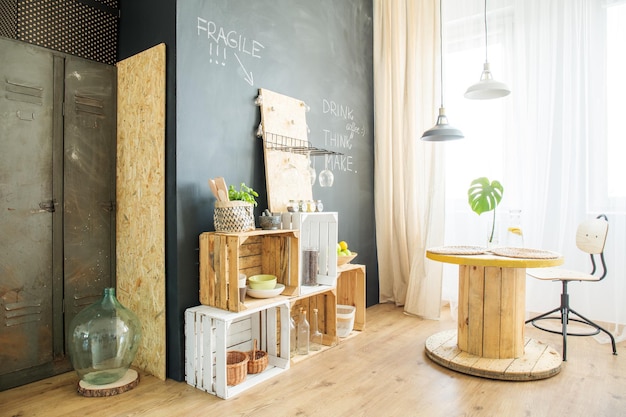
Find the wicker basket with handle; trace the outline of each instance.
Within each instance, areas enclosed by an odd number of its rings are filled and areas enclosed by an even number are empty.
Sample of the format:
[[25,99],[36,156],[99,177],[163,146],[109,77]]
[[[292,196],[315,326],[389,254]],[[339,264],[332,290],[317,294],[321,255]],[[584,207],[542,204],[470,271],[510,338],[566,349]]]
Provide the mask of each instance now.
[[267,352],[261,350],[257,350],[257,339],[254,340],[253,350],[249,352],[250,358],[247,365],[247,372],[250,374],[255,374],[263,372],[266,368],[268,364],[268,356]]

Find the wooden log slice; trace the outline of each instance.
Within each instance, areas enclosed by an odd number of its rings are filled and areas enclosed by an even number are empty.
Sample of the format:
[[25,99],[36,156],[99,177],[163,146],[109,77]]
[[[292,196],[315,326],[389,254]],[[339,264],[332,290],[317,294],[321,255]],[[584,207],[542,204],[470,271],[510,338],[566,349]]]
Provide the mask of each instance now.
[[110,384],[100,385],[91,384],[82,380],[79,381],[77,389],[78,393],[86,397],[108,397],[123,393],[132,389],[138,385],[139,381],[139,374],[134,369],[129,369],[123,377],[119,380]]

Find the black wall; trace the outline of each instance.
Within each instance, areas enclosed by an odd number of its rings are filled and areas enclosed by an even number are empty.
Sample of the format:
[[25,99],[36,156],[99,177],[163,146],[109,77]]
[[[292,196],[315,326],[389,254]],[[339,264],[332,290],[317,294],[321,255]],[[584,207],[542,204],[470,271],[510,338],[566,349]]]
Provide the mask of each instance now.
[[[180,380],[184,378],[183,310],[198,303],[198,234],[213,229],[213,199],[207,184],[207,179],[223,175],[229,184],[245,182],[260,192],[259,211],[266,207],[264,165],[261,140],[255,135],[260,119],[259,109],[253,104],[259,88],[265,88],[305,101],[310,107],[307,117],[312,145],[345,154],[327,161],[336,183],[330,188],[313,187],[313,197],[324,202],[325,210],[339,212],[339,237],[360,253],[356,261],[367,266],[367,305],[378,303],[378,273],[375,250],[373,176],[372,0],[183,0],[177,6],[174,1],[127,0],[121,2],[119,55],[122,59],[162,42],[167,44],[166,220],[167,330],[168,377]],[[318,174],[325,167],[325,157],[317,157],[315,163]]]

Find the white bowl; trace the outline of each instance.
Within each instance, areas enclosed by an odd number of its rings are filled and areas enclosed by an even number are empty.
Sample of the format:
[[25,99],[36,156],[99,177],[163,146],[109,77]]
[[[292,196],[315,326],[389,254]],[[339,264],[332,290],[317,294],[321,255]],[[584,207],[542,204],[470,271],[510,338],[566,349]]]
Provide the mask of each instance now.
[[277,283],[275,287],[276,288],[263,290],[261,289],[253,289],[248,286],[247,291],[247,295],[254,298],[269,298],[277,296],[282,293],[285,288],[284,284]]

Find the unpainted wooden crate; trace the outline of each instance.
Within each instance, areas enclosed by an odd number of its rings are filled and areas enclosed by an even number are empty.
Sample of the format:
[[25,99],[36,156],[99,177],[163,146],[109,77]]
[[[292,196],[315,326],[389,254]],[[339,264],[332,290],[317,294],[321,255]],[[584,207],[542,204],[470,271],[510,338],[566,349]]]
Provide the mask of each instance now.
[[311,295],[306,297],[296,299],[291,301],[291,314],[297,322],[301,306],[303,311],[306,311],[306,316],[312,331],[313,327],[312,317],[313,319],[314,309],[318,309],[318,326],[319,330],[323,335],[323,344],[327,346],[333,346],[337,344],[337,326],[336,321],[337,307],[337,298],[334,290],[329,290],[320,294]]
[[282,295],[289,296],[299,293],[298,265],[299,261],[298,242],[298,231],[275,230],[269,231],[259,230],[239,233],[229,233],[207,232],[201,234],[199,248],[200,278],[199,286],[200,290],[199,298],[201,304],[235,312],[244,311],[246,308],[239,296],[238,281],[239,273],[244,273],[247,277],[258,274],[272,274],[277,276],[277,282],[286,285]]

